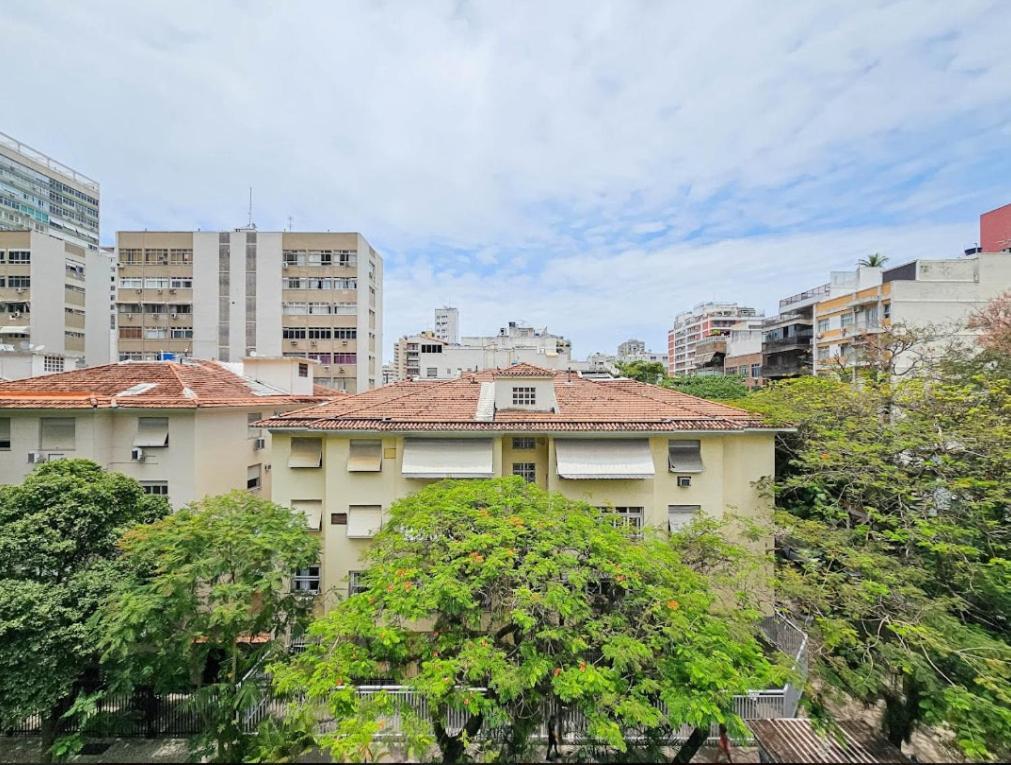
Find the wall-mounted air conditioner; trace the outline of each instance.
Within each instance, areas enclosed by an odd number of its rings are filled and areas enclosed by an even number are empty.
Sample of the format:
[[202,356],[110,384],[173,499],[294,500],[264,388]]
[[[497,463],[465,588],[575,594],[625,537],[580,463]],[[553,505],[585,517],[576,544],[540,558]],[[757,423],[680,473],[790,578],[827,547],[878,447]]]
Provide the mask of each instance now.
[[40,464],[46,462],[46,456],[43,452],[37,451],[30,451],[27,456],[27,460],[29,464]]
[[136,461],[144,461],[145,457],[145,454],[143,449],[139,447],[135,447],[131,449],[131,460]]
[[691,476],[687,475],[677,475],[677,486],[680,488],[687,488],[691,486]]
[[259,437],[255,439],[254,449],[261,450],[265,448],[265,437]]

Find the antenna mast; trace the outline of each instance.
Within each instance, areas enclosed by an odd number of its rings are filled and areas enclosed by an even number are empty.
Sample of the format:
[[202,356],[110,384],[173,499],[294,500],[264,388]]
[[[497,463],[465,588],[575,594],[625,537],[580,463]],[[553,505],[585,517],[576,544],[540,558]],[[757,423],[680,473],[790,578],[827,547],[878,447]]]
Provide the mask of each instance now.
[[247,227],[251,229],[255,229],[255,225],[253,221],[253,188],[251,185],[249,189],[248,220]]

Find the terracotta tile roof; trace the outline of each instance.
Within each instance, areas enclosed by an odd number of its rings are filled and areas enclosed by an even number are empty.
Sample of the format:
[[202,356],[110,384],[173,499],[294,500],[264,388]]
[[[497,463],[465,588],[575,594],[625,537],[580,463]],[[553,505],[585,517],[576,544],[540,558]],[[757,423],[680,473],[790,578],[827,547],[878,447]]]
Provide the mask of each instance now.
[[291,395],[241,376],[212,361],[196,361],[176,362],[155,362],[123,362],[18,380],[0,382],[0,409],[162,408],[246,407],[260,405],[293,405],[321,403],[343,394]]
[[767,427],[756,414],[678,392],[627,380],[590,380],[571,372],[554,373],[534,367],[527,377],[540,377],[545,373],[553,378],[557,411],[544,412],[515,409],[498,409],[490,420],[477,420],[476,413],[482,385],[501,377],[522,378],[516,366],[506,370],[488,370],[445,381],[415,380],[397,383],[269,418],[261,424],[278,429],[405,432],[424,431],[555,431],[660,432],[695,430],[741,430]]
[[549,378],[555,376],[556,372],[539,367],[528,363],[522,362],[503,369],[494,370],[492,373],[494,377],[540,377]]
[[319,397],[334,398],[349,395],[347,392],[339,390],[318,384],[314,384],[313,389],[313,395]]

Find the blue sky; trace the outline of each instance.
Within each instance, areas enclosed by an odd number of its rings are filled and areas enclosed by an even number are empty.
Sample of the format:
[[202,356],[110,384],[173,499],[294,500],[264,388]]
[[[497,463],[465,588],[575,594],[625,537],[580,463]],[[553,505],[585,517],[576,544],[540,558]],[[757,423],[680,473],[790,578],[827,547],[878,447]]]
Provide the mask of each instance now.
[[524,319],[571,337],[578,357],[636,335],[661,350],[673,314],[705,299],[738,300],[771,311],[780,297],[814,286],[869,252],[882,252],[895,263],[917,256],[953,256],[977,240],[978,213],[1011,201],[1011,3],[1000,0],[780,3],[585,2],[292,2],[159,0],[68,3],[57,0],[6,0],[0,7],[7,66],[0,129],[99,179],[103,190],[103,239],[111,243],[116,229],[227,228],[245,223],[248,185],[255,186],[255,219],[260,229],[280,230],[292,216],[296,230],[361,230],[386,259],[386,357],[397,335],[430,326],[435,305],[458,305],[465,334],[490,333],[510,320]]

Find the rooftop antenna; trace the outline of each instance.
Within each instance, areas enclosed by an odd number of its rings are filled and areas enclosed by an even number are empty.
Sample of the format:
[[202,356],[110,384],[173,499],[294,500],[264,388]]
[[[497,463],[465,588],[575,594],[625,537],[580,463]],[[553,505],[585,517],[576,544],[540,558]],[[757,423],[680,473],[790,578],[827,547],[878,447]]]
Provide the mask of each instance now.
[[253,188],[251,185],[249,188],[248,221],[247,226],[250,229],[255,229],[255,225],[253,221]]
[[293,231],[293,218],[290,214],[288,217],[288,232]]

